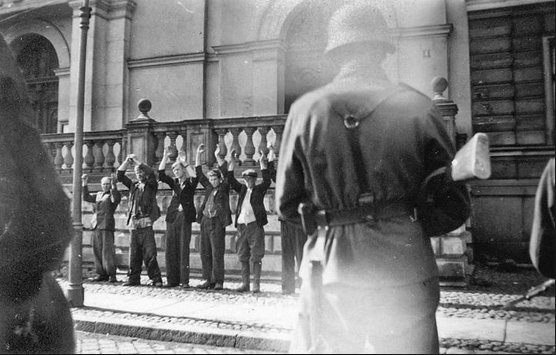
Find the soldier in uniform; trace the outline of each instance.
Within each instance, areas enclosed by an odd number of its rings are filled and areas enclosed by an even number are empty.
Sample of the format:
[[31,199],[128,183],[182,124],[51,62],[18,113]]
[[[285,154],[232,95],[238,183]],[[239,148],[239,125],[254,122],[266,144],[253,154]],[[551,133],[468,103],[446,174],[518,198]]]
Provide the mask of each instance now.
[[339,72],[330,84],[304,95],[293,104],[285,125],[276,182],[276,199],[278,215],[287,222],[302,223],[310,238],[305,245],[300,274],[302,278],[299,319],[291,344],[291,353],[439,353],[439,346],[435,314],[439,300],[438,271],[430,241],[415,211],[423,182],[429,181],[432,198],[449,198],[444,205],[463,211],[456,219],[465,222],[469,209],[466,186],[451,179],[450,166],[455,150],[440,113],[428,97],[407,86],[391,84],[382,68],[382,61],[396,50],[390,39],[386,21],[378,9],[357,2],[344,5],[332,15],[329,25],[329,37],[325,55],[339,66]]

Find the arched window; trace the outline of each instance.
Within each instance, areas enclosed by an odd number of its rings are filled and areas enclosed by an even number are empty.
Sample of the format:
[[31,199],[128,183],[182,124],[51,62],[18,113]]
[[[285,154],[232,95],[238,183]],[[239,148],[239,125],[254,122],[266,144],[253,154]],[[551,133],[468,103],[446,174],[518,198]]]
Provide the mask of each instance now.
[[35,113],[35,124],[41,133],[57,133],[58,129],[58,122],[57,118],[58,108],[58,78],[53,71],[59,67],[58,60],[55,50],[51,43],[45,37],[35,34],[25,35],[17,39],[17,61],[21,69],[27,84],[30,100]]

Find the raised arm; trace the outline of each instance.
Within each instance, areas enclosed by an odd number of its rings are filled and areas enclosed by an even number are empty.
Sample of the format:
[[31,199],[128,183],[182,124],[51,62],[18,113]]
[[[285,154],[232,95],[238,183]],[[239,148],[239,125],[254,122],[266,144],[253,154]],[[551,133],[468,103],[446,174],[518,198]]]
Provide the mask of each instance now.
[[117,180],[122,183],[129,189],[131,189],[132,183],[132,181],[125,175],[126,169],[127,171],[128,166],[134,162],[134,154],[129,154],[124,161],[119,167],[117,170]]
[[90,195],[90,194],[88,190],[88,176],[87,174],[83,174],[81,178],[82,180],[82,196],[84,201],[92,203],[95,203],[96,201],[94,197]]
[[265,190],[266,191],[270,187],[272,180],[271,182],[271,177],[270,172],[268,168],[268,161],[269,159],[265,155],[263,151],[259,151],[261,156],[259,162],[263,180],[261,184],[260,183],[261,188]]
[[163,156],[158,169],[158,180],[164,183],[166,183],[172,190],[174,187],[174,180],[165,173],[166,165],[168,161],[171,154],[171,153],[168,148],[164,148]]
[[197,149],[196,156],[196,174],[198,178],[198,182],[201,183],[202,186],[206,188],[211,184],[206,176],[202,171],[200,160],[201,153],[202,154],[205,150],[205,148],[204,144],[200,144]]
[[231,150],[231,159],[228,165],[228,168],[225,176],[227,181],[230,185],[230,187],[238,193],[240,193],[243,186],[235,177],[234,174],[234,170],[236,165],[236,161],[237,155],[235,150]]
[[269,145],[268,162],[268,172],[269,176],[272,181],[276,182],[276,168],[275,163],[276,157],[275,150],[273,145]]
[[121,199],[121,194],[118,189],[117,184],[117,178],[116,174],[111,174],[111,188],[110,192],[111,198],[111,202],[116,206],[120,203]]

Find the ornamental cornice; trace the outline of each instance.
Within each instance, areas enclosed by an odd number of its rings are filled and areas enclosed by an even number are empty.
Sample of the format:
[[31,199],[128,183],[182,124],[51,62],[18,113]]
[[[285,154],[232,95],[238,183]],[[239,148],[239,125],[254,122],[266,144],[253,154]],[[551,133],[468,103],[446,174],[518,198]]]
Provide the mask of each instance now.
[[[35,9],[45,6],[45,0],[0,0],[0,15],[9,13]],[[48,6],[54,5],[65,4],[69,2],[66,0],[52,0],[48,2]]]
[[191,53],[175,55],[155,57],[146,58],[129,60],[128,63],[128,69],[134,69],[150,67],[155,67],[175,65],[179,65],[183,64],[192,63],[203,62],[205,59],[205,54],[202,52],[195,53]]
[[287,47],[284,42],[278,39],[274,39],[272,40],[268,40],[249,42],[244,43],[227,45],[211,46],[214,55],[218,56],[223,55],[232,55],[249,52],[270,51],[285,52]]
[[392,31],[392,35],[399,38],[420,37],[434,37],[438,36],[443,37],[447,37],[453,30],[453,24],[444,24],[442,25],[421,26],[415,27],[401,28],[397,28]]
[[465,0],[466,6],[468,12],[471,12],[496,9],[535,4],[540,4],[549,3],[553,1],[539,0]]

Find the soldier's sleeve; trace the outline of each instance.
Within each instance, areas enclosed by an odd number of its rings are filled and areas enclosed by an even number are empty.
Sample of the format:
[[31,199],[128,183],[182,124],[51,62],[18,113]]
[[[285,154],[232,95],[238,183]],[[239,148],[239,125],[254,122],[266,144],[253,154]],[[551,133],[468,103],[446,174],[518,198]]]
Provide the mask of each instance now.
[[469,192],[465,183],[461,181],[454,181],[451,177],[451,163],[455,153],[455,148],[449,136],[440,112],[433,106],[427,114],[426,120],[425,151],[425,168],[426,178],[421,189],[421,198],[419,205],[418,213],[427,236],[437,236],[452,231],[464,224],[471,212]]
[[304,184],[305,179],[303,170],[302,157],[301,137],[303,133],[300,128],[299,121],[300,117],[292,110],[286,121],[280,151],[280,163],[277,170],[276,177],[276,210],[279,216],[285,220],[300,224],[300,218],[297,209],[300,203],[307,200],[307,192],[305,191]]

